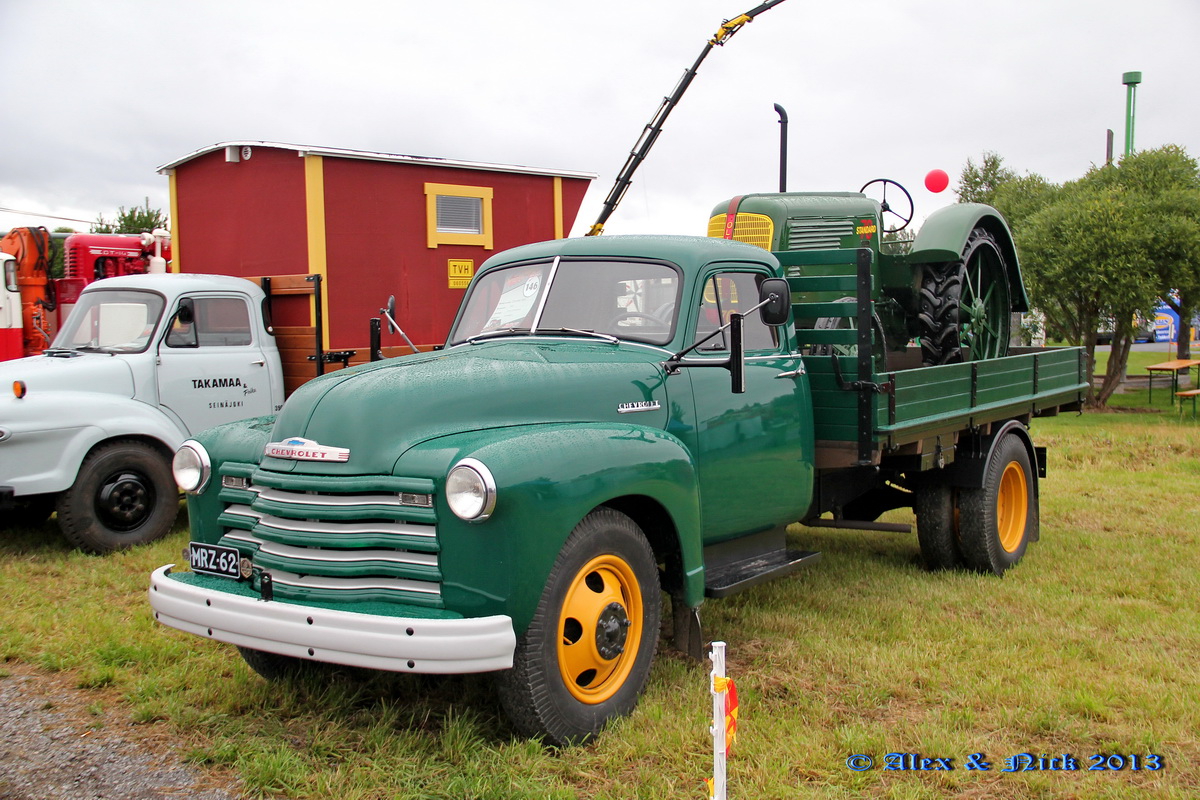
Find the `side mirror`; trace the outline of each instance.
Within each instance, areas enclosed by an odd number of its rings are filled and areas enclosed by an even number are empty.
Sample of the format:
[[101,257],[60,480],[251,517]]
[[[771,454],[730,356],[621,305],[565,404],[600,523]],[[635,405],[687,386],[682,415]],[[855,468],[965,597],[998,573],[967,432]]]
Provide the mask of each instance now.
[[183,325],[191,325],[194,321],[194,299],[189,297],[185,297],[180,300],[179,308],[176,315],[178,322]]
[[762,281],[759,288],[759,295],[761,306],[760,315],[762,321],[765,325],[776,327],[786,324],[789,317],[791,305],[791,291],[787,280],[782,278],[769,278]]
[[199,346],[198,332],[194,324],[195,316],[194,299],[190,297],[185,297],[180,299],[178,308],[172,318],[164,342],[168,348],[195,348]]
[[394,322],[395,318],[396,299],[394,295],[390,295],[384,310],[388,324],[388,332],[393,334],[397,332],[397,327]]

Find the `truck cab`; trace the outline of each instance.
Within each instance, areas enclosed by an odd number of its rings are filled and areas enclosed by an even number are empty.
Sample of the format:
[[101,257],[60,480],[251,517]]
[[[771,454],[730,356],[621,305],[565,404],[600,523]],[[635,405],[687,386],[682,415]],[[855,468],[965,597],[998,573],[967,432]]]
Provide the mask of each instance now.
[[15,257],[8,253],[0,252],[0,362],[22,356],[22,340],[23,325],[21,301],[17,273],[17,263]]
[[264,314],[263,291],[249,281],[230,277],[157,274],[114,278],[93,282],[81,294],[71,315],[42,355],[0,363],[0,383],[7,391],[0,401],[0,518],[11,524],[41,523],[56,509],[60,528],[72,543],[90,552],[104,552],[150,541],[168,532],[178,513],[178,494],[169,473],[171,454],[186,438],[208,427],[241,418],[275,413],[284,402],[279,354]]

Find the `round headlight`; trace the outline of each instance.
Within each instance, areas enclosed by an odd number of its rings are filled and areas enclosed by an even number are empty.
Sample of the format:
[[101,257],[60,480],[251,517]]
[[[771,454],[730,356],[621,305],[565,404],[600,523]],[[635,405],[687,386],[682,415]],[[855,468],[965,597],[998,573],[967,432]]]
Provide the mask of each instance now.
[[496,486],[492,474],[482,463],[474,459],[467,458],[460,461],[449,472],[446,480],[445,491],[447,502],[452,512],[461,519],[471,522],[480,522],[488,519],[494,509],[496,498]]
[[203,446],[194,440],[188,440],[182,444],[173,457],[172,470],[175,481],[181,489],[188,493],[196,494],[202,492],[208,483],[211,473],[211,464],[208,454]]

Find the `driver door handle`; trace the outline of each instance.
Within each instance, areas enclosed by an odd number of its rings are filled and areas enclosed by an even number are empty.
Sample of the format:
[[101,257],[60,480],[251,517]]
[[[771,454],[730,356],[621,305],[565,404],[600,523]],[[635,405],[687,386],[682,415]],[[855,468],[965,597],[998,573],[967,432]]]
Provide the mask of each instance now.
[[251,364],[251,365],[258,366],[265,366],[265,360],[261,359],[250,362],[252,363]]

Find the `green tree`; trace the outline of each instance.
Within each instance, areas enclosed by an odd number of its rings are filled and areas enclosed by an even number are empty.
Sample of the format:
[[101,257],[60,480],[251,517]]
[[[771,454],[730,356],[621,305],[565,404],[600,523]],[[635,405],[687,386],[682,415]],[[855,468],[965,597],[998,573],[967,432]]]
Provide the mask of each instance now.
[[967,163],[960,175],[959,185],[955,190],[960,202],[982,203],[995,206],[995,193],[998,188],[1010,183],[1018,178],[1015,172],[1003,165],[1003,158],[994,152],[988,151],[983,154],[980,164],[976,165],[969,157]]
[[[65,240],[62,238],[53,239],[53,258],[50,268],[50,277],[56,278],[60,278],[64,275],[65,267]],[[73,228],[65,226],[60,226],[53,229],[53,234],[71,234],[79,232]]]
[[888,231],[884,232],[881,242],[884,248],[884,252],[894,255],[902,255],[910,252],[916,235],[915,229],[911,226],[898,231]]
[[1190,358],[1191,321],[1200,303],[1200,166],[1184,149],[1175,145],[1166,146],[1132,154],[1122,159],[1118,169],[1096,171],[1095,180],[1098,185],[1119,187],[1137,199],[1145,207],[1148,244],[1158,277],[1160,299],[1178,314],[1181,323],[1177,347],[1177,358]]
[[[1103,322],[1114,321],[1113,349],[1105,382],[1088,399],[1092,405],[1104,406],[1125,373],[1136,314],[1150,317],[1159,298],[1168,303],[1187,324],[1200,304],[1200,176],[1196,161],[1176,145],[1130,154],[1117,165],[1094,167],[1078,180],[1058,186],[1035,174],[1017,175],[996,153],[985,153],[979,166],[969,160],[961,175],[958,193],[961,202],[984,202],[997,208],[1005,217],[1016,238],[1031,302],[1046,315],[1047,327],[1088,350],[1089,364],[1094,363],[1095,332]],[[1185,359],[1190,351],[1188,330],[1182,330],[1177,354]]]
[[167,228],[167,218],[160,209],[150,209],[147,197],[144,207],[134,207],[127,211],[124,206],[120,207],[115,220],[111,222],[107,221],[102,214],[98,216],[96,222],[91,225],[91,233],[135,233],[150,232],[157,228]]
[[1134,332],[1134,315],[1149,315],[1158,299],[1159,283],[1153,257],[1152,237],[1146,234],[1149,213],[1143,200],[1118,186],[1098,185],[1093,173],[1063,186],[1052,203],[1028,217],[1017,235],[1026,279],[1034,302],[1071,342],[1087,348],[1090,380],[1094,363],[1095,333],[1105,320],[1114,320],[1112,349],[1105,378],[1098,389],[1089,387],[1088,405],[1104,406],[1123,379]]

